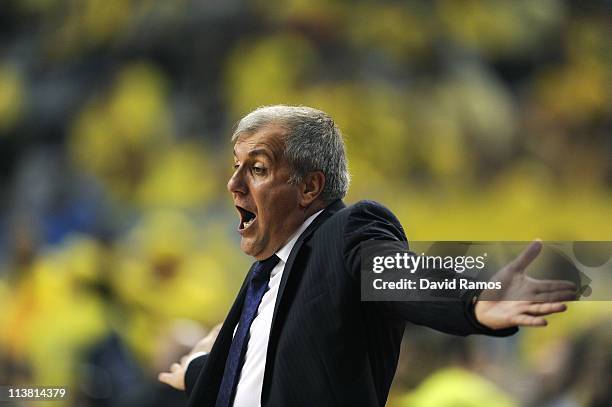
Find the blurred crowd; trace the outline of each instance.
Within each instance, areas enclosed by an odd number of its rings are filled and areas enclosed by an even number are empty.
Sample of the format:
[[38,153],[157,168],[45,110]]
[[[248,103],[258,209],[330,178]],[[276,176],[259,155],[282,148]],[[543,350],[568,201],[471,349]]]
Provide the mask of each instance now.
[[[0,13],[0,385],[66,385],[71,389],[71,406],[180,405],[185,396],[155,383],[155,377],[203,336],[207,329],[223,319],[251,261],[239,251],[235,230],[237,222],[225,185],[232,168],[230,134],[235,121],[259,105],[280,103],[309,105],[331,113],[346,137],[352,182],[347,202],[374,198],[394,210],[412,240],[527,240],[537,237],[552,240],[611,240],[612,230],[612,3],[608,0],[408,0],[404,1],[242,0],[8,0]],[[510,339],[454,338],[413,326],[407,327],[399,369],[389,401],[390,406],[609,406],[612,401],[612,324],[611,302],[572,303],[568,314],[553,318],[545,330],[527,330]]]

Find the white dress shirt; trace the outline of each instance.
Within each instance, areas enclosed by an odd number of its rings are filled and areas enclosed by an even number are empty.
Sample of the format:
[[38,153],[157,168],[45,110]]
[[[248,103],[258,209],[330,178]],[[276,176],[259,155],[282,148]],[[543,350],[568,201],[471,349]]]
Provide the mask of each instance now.
[[[249,331],[250,336],[233,404],[234,407],[259,407],[261,403],[261,397],[264,375],[268,344],[273,314],[280,283],[285,266],[292,249],[300,236],[312,222],[322,211],[322,210],[308,217],[282,248],[275,253],[281,259],[271,272],[268,288],[263,297]],[[192,359],[202,354],[192,355]]]

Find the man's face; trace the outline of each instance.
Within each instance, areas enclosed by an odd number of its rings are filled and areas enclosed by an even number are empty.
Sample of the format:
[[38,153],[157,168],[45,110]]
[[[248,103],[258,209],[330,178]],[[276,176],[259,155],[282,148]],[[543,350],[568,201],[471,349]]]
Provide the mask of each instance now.
[[261,260],[268,258],[282,247],[305,219],[304,212],[299,206],[299,186],[289,184],[291,172],[289,166],[284,157],[284,129],[275,125],[269,125],[252,134],[241,134],[234,145],[234,173],[228,182],[227,188],[231,193],[240,218],[238,230],[241,236],[241,249],[247,254]]

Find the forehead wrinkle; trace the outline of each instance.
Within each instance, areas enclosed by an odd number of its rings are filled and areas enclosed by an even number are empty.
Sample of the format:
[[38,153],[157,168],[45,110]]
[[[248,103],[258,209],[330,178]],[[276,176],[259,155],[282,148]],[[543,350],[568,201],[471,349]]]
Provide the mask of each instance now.
[[234,156],[237,158],[236,145],[241,142],[247,145],[248,150],[247,155],[251,158],[261,155],[263,155],[275,162],[284,154],[283,146],[284,140],[270,137],[265,137],[268,135],[264,135],[260,140],[252,140],[249,138],[237,141],[233,150]]
[[[263,148],[255,148],[253,149],[248,151],[247,154],[248,157],[253,158],[262,155],[267,157],[273,161],[275,161],[275,157],[274,153],[271,149]],[[237,158],[237,154],[235,149],[234,147],[233,154],[235,158]]]

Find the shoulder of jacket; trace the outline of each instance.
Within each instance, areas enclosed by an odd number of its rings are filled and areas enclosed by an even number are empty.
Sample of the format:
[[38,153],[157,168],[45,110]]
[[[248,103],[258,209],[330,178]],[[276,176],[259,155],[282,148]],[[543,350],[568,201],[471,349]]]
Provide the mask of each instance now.
[[346,221],[350,218],[384,218],[397,221],[396,217],[387,207],[380,203],[372,200],[361,200],[339,210],[332,215],[327,223],[330,224]]
[[395,219],[395,216],[392,211],[382,204],[378,202],[371,200],[361,200],[348,207],[350,213],[370,213],[374,215],[385,216],[391,216]]

